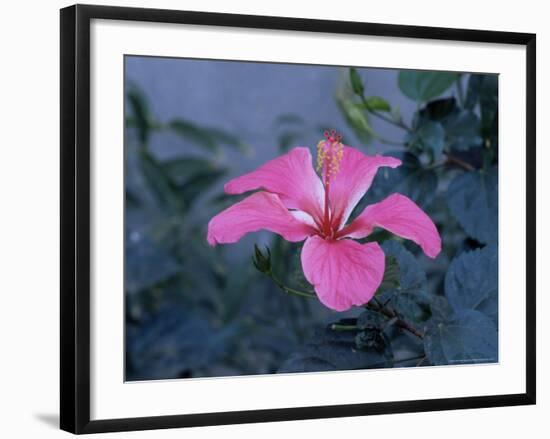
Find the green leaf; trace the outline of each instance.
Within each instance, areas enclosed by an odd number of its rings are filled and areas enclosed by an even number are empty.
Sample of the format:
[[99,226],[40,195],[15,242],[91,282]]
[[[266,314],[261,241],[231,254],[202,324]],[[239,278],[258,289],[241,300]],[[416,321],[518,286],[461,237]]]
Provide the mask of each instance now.
[[401,90],[406,96],[415,101],[427,101],[440,95],[448,89],[459,77],[458,73],[442,72],[414,71],[400,71],[398,79],[398,83]]
[[353,130],[357,137],[363,142],[367,144],[371,142],[375,135],[363,106],[356,102],[356,97],[351,85],[347,72],[343,70],[339,78],[335,96],[337,104],[347,123]]
[[127,233],[125,241],[125,262],[124,266],[125,276],[125,290],[132,294],[139,292],[177,274],[179,267],[173,257],[163,248],[141,232],[136,230]]
[[385,269],[383,279],[376,293],[377,294],[382,293],[388,290],[392,290],[398,288],[400,285],[400,270],[399,265],[396,258],[390,255],[385,257]]
[[346,120],[353,130],[359,139],[366,143],[368,143],[376,136],[371,126],[367,115],[361,109],[360,105],[349,101],[340,102],[340,108],[343,113]]
[[365,99],[364,104],[368,110],[374,111],[378,111],[391,112],[391,107],[389,103],[387,101],[380,97],[376,96],[372,96]]
[[463,106],[467,109],[472,110],[478,102],[479,98],[480,90],[482,89],[483,75],[471,74],[468,80],[467,90],[466,94],[466,98]]
[[467,234],[478,241],[484,243],[496,242],[498,238],[498,168],[494,167],[486,171],[472,171],[460,175],[452,181],[447,191],[447,203],[451,213],[456,219]]
[[425,150],[430,151],[434,160],[437,161],[442,157],[445,138],[445,131],[442,125],[438,122],[428,121],[420,126],[416,132],[410,145],[421,150]]
[[480,92],[481,131],[484,138],[490,140],[493,148],[496,149],[498,145],[498,75],[484,75]]
[[498,75],[492,74],[471,74],[468,81],[467,91],[465,103],[465,108],[472,110],[479,101],[482,106],[489,106],[495,109],[498,105]]
[[443,98],[434,100],[429,102],[420,112],[421,117],[429,120],[436,121],[441,121],[443,120],[457,110],[456,100],[453,96],[448,98]]
[[481,117],[480,128],[480,134],[485,140],[490,142],[491,145],[495,150],[498,146],[498,76],[494,74],[471,74],[468,81],[468,86],[465,107],[473,111],[479,102],[479,113]]
[[461,111],[459,112],[455,112],[446,119],[444,125],[447,139],[450,148],[462,151],[464,151],[479,145],[482,141],[481,136],[481,130],[479,118],[472,112],[468,111]]
[[325,330],[316,332],[313,337],[300,351],[293,354],[279,369],[277,373],[305,372],[358,369],[379,368],[393,367],[393,359],[390,353],[391,345],[387,345],[387,350],[380,351],[375,349],[358,349],[356,343],[357,331],[336,331],[326,328]]
[[246,154],[250,149],[249,145],[241,141],[238,137],[223,130],[218,128],[202,127],[203,132],[210,136],[214,142],[224,144]]
[[432,318],[439,320],[447,320],[451,318],[454,312],[446,297],[441,295],[434,295],[430,302],[430,309]]
[[140,198],[134,191],[127,187],[125,190],[125,198],[126,208],[129,209],[136,209],[140,207],[142,203]]
[[481,75],[481,81],[479,95],[480,102],[482,109],[486,108],[493,111],[496,111],[498,107],[498,87],[499,89],[498,75],[494,74],[488,74],[484,75]]
[[355,68],[350,68],[349,72],[351,85],[354,92],[356,94],[361,97],[363,96],[364,92],[364,88],[362,80],[360,76]]
[[482,312],[492,319],[497,325],[498,315],[498,260],[497,247],[492,245],[484,248],[464,253],[454,259],[450,265],[445,277],[445,293],[452,308],[456,311],[471,309]]
[[391,194],[397,192],[406,195],[418,204],[425,209],[432,203],[435,198],[437,185],[437,174],[432,170],[425,170],[416,156],[410,152],[396,151],[391,151],[384,154],[386,155],[398,158],[402,161],[402,165],[395,169],[385,168],[381,168],[378,172],[369,191],[354,211],[354,214],[362,211],[366,205],[380,201]]
[[458,107],[454,98],[444,98],[435,100],[430,102],[421,110],[417,114],[417,125],[421,127],[425,124],[430,122],[435,123],[440,123],[444,129],[444,140],[449,149],[459,150],[463,151],[479,145],[481,142],[481,128],[478,116],[470,110],[464,110]]
[[[206,159],[195,157],[183,157],[163,162],[162,167],[163,170],[177,186],[180,198],[185,201],[188,207],[201,195],[228,173],[228,169]],[[232,197],[230,202],[235,202],[236,198]]]
[[218,363],[231,346],[231,340],[238,330],[238,326],[227,326],[221,330],[213,328],[207,321],[197,315],[190,315],[183,309],[166,307],[151,319],[127,334],[129,358],[132,366],[129,380],[143,380],[179,378],[183,374],[194,374],[202,368]]
[[192,123],[182,119],[174,119],[168,123],[167,128],[185,140],[212,152],[217,152],[219,148],[215,139],[209,132]]
[[161,165],[145,150],[141,150],[139,154],[139,159],[138,163],[139,167],[148,187],[152,192],[159,207],[170,213],[183,210],[183,203],[179,194],[178,187],[165,172]]
[[199,175],[218,169],[218,166],[212,161],[202,158],[189,156],[191,157],[181,157],[162,162],[161,166],[163,169],[178,186],[182,185]]
[[425,273],[412,253],[407,250],[400,244],[397,241],[391,240],[383,243],[382,248],[387,257],[392,257],[396,259],[399,269],[399,287],[392,289],[388,289],[380,295],[380,301],[384,302],[390,300],[391,305],[398,313],[414,323],[419,323],[424,321],[430,316],[429,307],[431,296],[427,291],[427,282]]
[[188,205],[191,205],[199,196],[203,194],[228,173],[228,169],[224,168],[217,169],[214,169],[203,172],[194,176],[184,184],[180,186],[182,197]]
[[151,112],[145,95],[136,87],[132,86],[127,93],[127,98],[131,112],[131,116],[127,121],[128,125],[135,127],[138,133],[138,138],[142,144],[148,143],[150,133],[157,125]]
[[430,307],[430,301],[427,295],[426,290],[421,294],[414,294],[405,292],[395,295],[391,302],[394,309],[396,309],[398,313],[414,324],[419,325],[429,319],[431,314]]
[[223,130],[216,128],[200,126],[186,120],[180,119],[172,119],[166,126],[167,129],[172,131],[183,139],[212,152],[219,152],[221,143],[243,152],[247,152],[250,148],[237,137]]
[[450,320],[446,321],[431,319],[426,326],[424,341],[425,351],[431,363],[435,365],[451,365],[494,362],[498,361],[498,335],[494,324],[491,319],[479,311],[471,310],[462,310],[455,314]]

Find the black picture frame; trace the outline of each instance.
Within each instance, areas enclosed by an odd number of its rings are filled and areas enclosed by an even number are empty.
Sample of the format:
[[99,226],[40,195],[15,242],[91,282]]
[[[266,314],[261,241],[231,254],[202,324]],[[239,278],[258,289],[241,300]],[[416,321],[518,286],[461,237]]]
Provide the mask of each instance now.
[[[60,424],[62,429],[76,434],[136,430],[309,419],[329,417],[340,417],[536,404],[536,317],[535,313],[536,277],[535,185],[536,153],[536,38],[535,34],[337,21],[135,8],[76,5],[61,9],[60,31],[61,129],[61,222],[61,275]],[[120,20],[314,32],[457,41],[512,44],[526,46],[526,140],[527,152],[526,266],[527,270],[526,299],[526,393],[503,395],[292,408],[213,413],[189,414],[120,419],[90,420],[90,129],[90,22],[94,19]]]

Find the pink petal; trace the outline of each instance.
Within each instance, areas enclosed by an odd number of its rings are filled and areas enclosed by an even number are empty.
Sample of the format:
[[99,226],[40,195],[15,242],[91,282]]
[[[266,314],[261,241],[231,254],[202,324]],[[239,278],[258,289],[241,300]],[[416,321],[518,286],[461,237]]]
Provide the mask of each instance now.
[[298,209],[307,213],[316,218],[321,218],[324,202],[324,191],[322,183],[313,168],[311,153],[307,147],[296,147],[286,154],[281,156],[266,163],[254,171],[231,180],[225,186],[225,191],[229,194],[240,194],[251,190],[262,189],[277,194],[285,206],[290,209]]
[[343,311],[348,309],[353,305],[362,305],[366,303],[372,298],[381,282],[383,277],[385,266],[385,256],[378,244],[374,242],[363,244],[347,239],[341,240],[325,240],[317,235],[308,238],[304,245],[301,256],[302,265],[306,279],[313,285],[320,300],[325,306],[337,311]]
[[401,237],[412,240],[419,245],[427,256],[435,258],[441,250],[441,239],[437,229],[430,217],[406,196],[397,193],[389,196],[381,202],[367,206],[363,212],[348,226],[343,229],[338,235],[359,239],[369,235],[375,227],[381,227]]
[[211,219],[208,225],[207,239],[210,245],[232,243],[236,242],[247,233],[263,230],[267,230],[278,234],[288,241],[295,242],[299,241],[316,232],[314,228],[292,215],[282,203],[277,195],[265,192],[257,192],[223,211]]
[[401,161],[393,157],[385,156],[368,156],[353,148],[345,146],[342,160],[339,171],[331,182],[329,193],[330,203],[335,225],[337,229],[342,227],[346,222],[353,209],[369,188],[377,172],[379,167],[386,166],[394,168],[400,165]]

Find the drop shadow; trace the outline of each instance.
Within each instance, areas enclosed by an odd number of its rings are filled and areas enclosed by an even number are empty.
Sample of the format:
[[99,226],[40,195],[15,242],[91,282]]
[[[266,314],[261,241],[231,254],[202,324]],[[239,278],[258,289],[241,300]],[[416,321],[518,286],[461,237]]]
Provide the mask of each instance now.
[[35,418],[51,428],[58,429],[59,429],[59,415],[57,414],[35,414],[34,416]]

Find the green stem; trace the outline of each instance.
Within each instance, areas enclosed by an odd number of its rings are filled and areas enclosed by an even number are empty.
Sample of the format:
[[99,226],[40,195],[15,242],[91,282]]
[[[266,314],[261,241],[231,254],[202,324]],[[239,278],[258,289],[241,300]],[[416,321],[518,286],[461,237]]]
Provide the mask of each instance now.
[[400,128],[408,132],[412,132],[412,129],[405,124],[405,123],[401,121],[397,121],[384,115],[379,112],[378,111],[369,109],[368,104],[364,96],[361,96],[361,100],[367,112],[380,119],[384,121]]
[[336,324],[332,324],[331,327],[332,330],[337,331],[354,331],[358,330],[358,329],[357,325],[350,325]]
[[303,291],[298,290],[288,287],[276,278],[272,272],[268,273],[266,273],[267,276],[271,278],[274,283],[284,292],[288,294],[291,294],[296,295],[302,297],[310,298],[314,298],[318,297],[315,294]]
[[412,129],[406,125],[401,121],[397,121],[386,116],[374,110],[368,110],[370,114],[371,114],[379,119],[391,124],[408,132],[412,132]]

